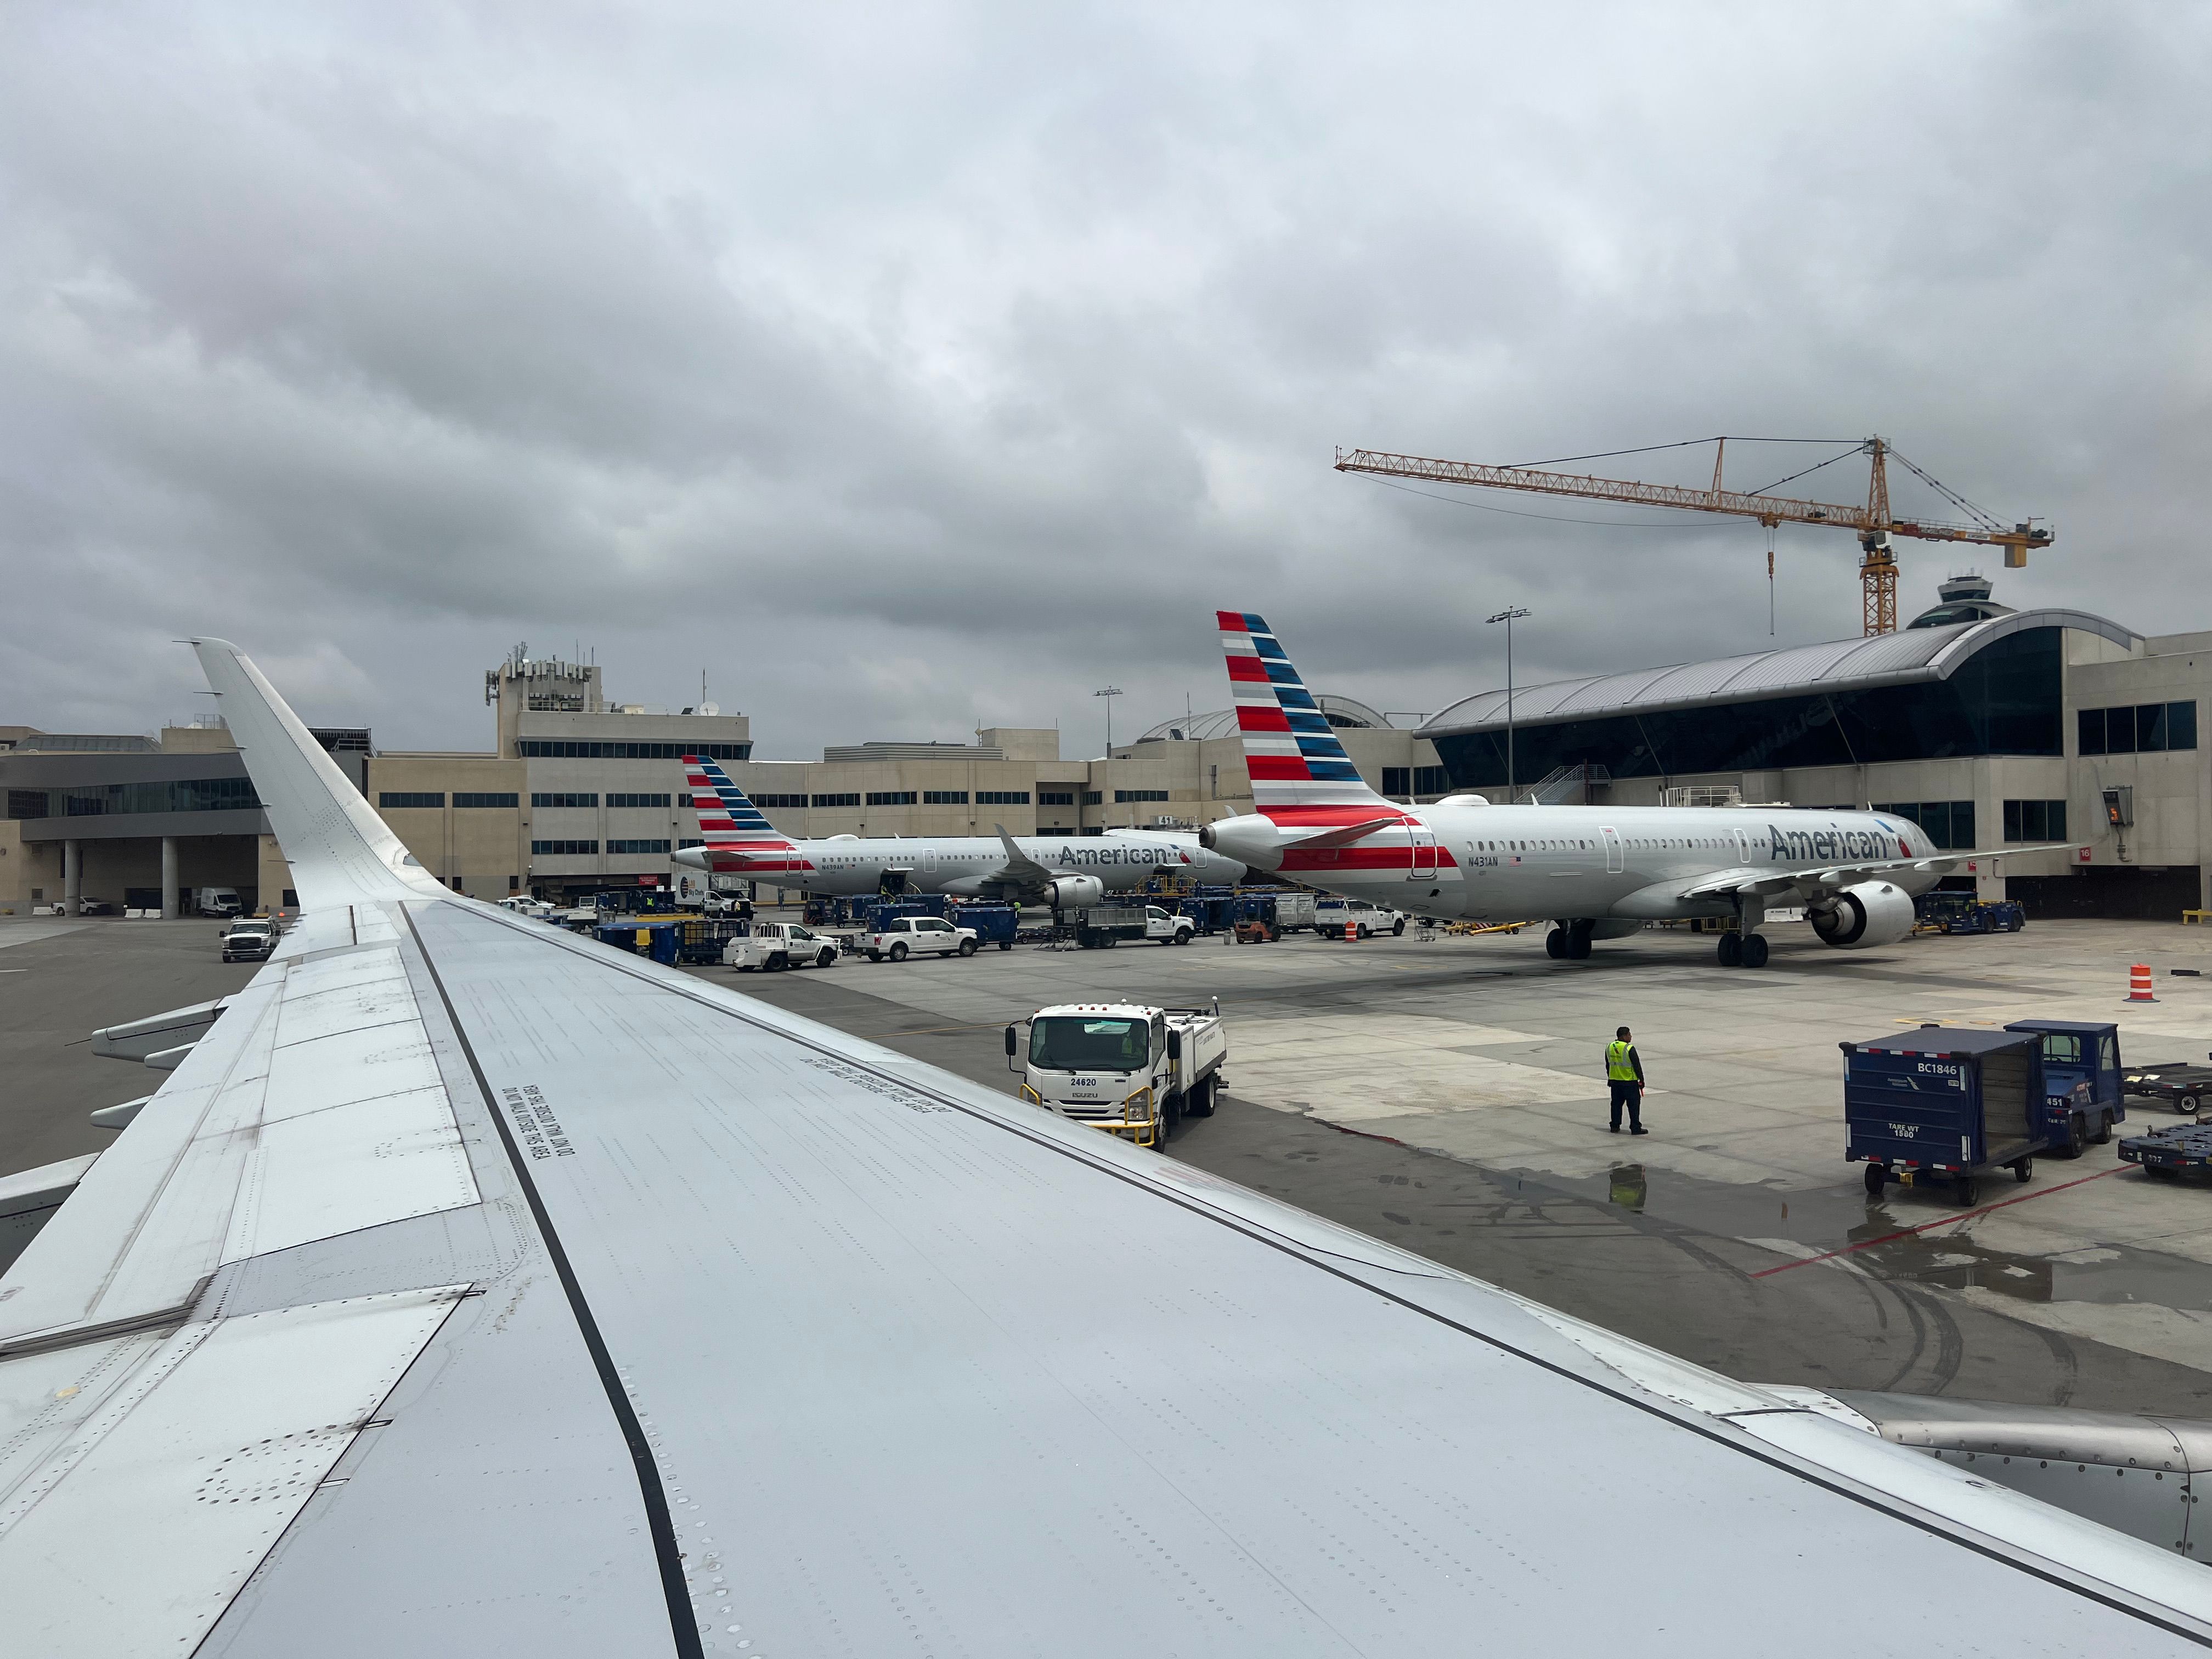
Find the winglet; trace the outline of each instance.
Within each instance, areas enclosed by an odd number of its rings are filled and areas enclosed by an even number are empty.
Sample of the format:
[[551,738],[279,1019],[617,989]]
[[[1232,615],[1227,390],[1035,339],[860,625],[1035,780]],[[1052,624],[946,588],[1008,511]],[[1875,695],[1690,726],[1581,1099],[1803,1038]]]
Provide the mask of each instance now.
[[191,641],[292,873],[294,887],[305,910],[373,900],[453,896],[414,859],[247,656],[227,640],[199,639]]
[[1002,823],[994,823],[994,828],[1006,852],[1007,864],[1002,874],[1011,878],[1034,877],[1040,879],[1050,873],[1021,851],[1014,839],[1006,830]]

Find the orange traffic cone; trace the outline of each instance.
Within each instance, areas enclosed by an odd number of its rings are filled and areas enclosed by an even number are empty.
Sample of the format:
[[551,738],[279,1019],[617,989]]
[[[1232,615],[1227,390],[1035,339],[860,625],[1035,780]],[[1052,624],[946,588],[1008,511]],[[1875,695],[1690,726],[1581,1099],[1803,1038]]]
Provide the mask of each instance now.
[[2133,964],[2130,969],[2130,988],[2127,1000],[2130,1002],[2149,1002],[2157,1000],[2153,993],[2151,968],[2146,964]]
[[1346,942],[1356,942],[1358,937],[1356,923],[1348,918],[1345,924],[1344,938]]

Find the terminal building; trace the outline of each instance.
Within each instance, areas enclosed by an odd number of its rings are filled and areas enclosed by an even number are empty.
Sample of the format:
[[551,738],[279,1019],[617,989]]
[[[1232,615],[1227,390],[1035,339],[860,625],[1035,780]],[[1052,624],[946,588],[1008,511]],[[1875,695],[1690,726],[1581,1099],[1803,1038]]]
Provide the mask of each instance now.
[[[827,748],[819,761],[755,760],[750,720],[706,703],[673,712],[607,701],[599,667],[517,652],[483,678],[495,744],[473,752],[377,750],[365,728],[318,729],[315,734],[423,866],[455,890],[488,899],[526,891],[556,899],[668,878],[672,852],[698,842],[682,757],[696,753],[717,759],[777,828],[795,837],[992,835],[1094,835],[1110,828],[1188,827],[1252,805],[1233,714],[1224,712],[1165,723],[1097,759],[1062,760],[1057,728],[982,728],[971,744],[875,741]],[[0,914],[96,898],[112,907],[190,908],[194,889],[233,887],[248,910],[294,902],[280,853],[226,729],[213,720],[147,736],[66,736],[1,726]],[[1443,783],[1433,748],[1352,700],[1321,701],[1375,786],[1402,797]]]
[[[1940,602],[1899,633],[1478,693],[1410,729],[1350,696],[1320,694],[1320,707],[1370,787],[1407,804],[1460,792],[1595,804],[1763,802],[1883,808],[1916,820],[1940,846],[1960,850],[2078,841],[2079,852],[2001,855],[1962,875],[1986,896],[2023,898],[2035,915],[2173,916],[2204,906],[2212,783],[2198,744],[2212,674],[2212,633],[2150,635],[2081,611],[2012,611],[1972,576],[1945,584]],[[1094,759],[1063,759],[1057,728],[983,728],[972,743],[869,742],[827,748],[819,761],[757,760],[749,719],[702,704],[673,712],[606,701],[599,667],[517,652],[483,677],[495,745],[476,751],[379,750],[359,727],[315,732],[425,868],[457,890],[489,899],[524,891],[556,898],[668,878],[672,855],[699,836],[685,793],[684,755],[714,757],[779,830],[793,836],[1097,834],[1109,828],[1187,828],[1253,807],[1234,712],[1225,709],[1168,719]],[[146,736],[61,735],[0,726],[0,914],[83,897],[152,908],[206,885],[235,888],[248,908],[291,902],[282,857],[227,732],[216,721]]]
[[2014,611],[1995,602],[1986,580],[1968,576],[1944,584],[1941,602],[1898,633],[1515,688],[1485,691],[1448,708],[1422,726],[1455,791],[1607,804],[1770,802],[1814,807],[1874,806],[1915,819],[1942,848],[1986,849],[2051,841],[2083,843],[2074,852],[2011,854],[1977,862],[1971,878],[1984,896],[2022,899],[2033,915],[2134,916],[2169,920],[2203,905],[2212,786],[2198,738],[2212,673],[2212,632],[2145,635],[2122,623],[2074,610]]

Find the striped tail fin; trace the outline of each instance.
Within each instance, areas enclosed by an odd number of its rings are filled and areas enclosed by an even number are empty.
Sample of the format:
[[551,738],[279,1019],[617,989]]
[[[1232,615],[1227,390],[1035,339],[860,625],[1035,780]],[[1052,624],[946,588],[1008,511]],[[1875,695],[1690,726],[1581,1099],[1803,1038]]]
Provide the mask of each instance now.
[[1365,819],[1401,811],[1366,785],[1281,646],[1261,617],[1250,613],[1217,611],[1231,686],[1257,810],[1280,823],[1328,823],[1344,817],[1344,808]]
[[706,851],[714,857],[713,867],[755,873],[811,869],[793,842],[772,827],[760,811],[714,760],[700,757],[686,756],[687,779]]

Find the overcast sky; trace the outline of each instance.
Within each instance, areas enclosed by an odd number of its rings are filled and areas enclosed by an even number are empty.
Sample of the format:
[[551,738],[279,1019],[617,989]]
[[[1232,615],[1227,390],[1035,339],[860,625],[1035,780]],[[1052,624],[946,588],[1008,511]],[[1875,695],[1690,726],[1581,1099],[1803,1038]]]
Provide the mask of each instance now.
[[[1888,439],[2003,519],[2047,518],[2059,538],[2000,598],[2085,606],[2150,631],[2212,627],[2203,494],[2212,375],[2207,99],[2212,10],[2195,6],[993,6],[51,4],[0,10],[0,719],[60,730],[148,730],[207,706],[181,634],[222,633],[251,651],[309,720],[372,724],[383,747],[487,747],[480,673],[523,640],[538,654],[594,647],[615,697],[676,706],[709,696],[750,715],[763,757],[811,757],[826,741],[964,737],[978,724],[1061,725],[1070,757],[1102,747],[1100,686],[1121,685],[1115,733],[1226,702],[1212,610],[1264,612],[1314,682],[1395,711],[1429,711],[1504,679],[1495,609],[1528,605],[1515,641],[1520,681],[1761,648],[1769,639],[1765,532],[1753,524],[1489,492],[1437,501],[1331,470],[1334,446],[1523,461],[1724,433]],[[1857,632],[1856,544],[1844,532],[1784,528],[1776,604],[1783,644]],[[1761,486],[1828,451],[1731,449],[1729,482]],[[1906,606],[1972,554],[1903,543]],[[1711,451],[1591,463],[1634,477],[1709,477]],[[1864,464],[1844,460],[1792,489],[1863,498]]]

